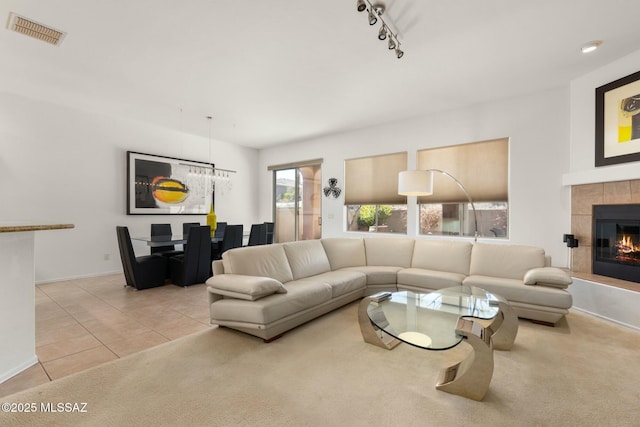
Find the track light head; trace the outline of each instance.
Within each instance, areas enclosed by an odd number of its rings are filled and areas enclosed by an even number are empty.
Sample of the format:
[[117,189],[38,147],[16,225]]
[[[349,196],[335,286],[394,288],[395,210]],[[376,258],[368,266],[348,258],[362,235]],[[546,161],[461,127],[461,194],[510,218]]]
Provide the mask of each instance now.
[[387,31],[385,26],[384,25],[380,28],[378,36],[379,40],[385,40],[387,37]]
[[397,47],[394,38],[390,36],[389,38],[388,45],[388,49],[391,50],[395,49]]
[[398,48],[396,48],[396,52],[395,50],[398,59],[402,58],[404,54],[404,52]]
[[362,12],[366,10],[366,5],[364,0],[358,0],[357,3],[357,10],[358,12]]
[[375,25],[377,21],[377,18],[373,12],[374,11],[370,11],[368,16],[369,24],[371,25]]

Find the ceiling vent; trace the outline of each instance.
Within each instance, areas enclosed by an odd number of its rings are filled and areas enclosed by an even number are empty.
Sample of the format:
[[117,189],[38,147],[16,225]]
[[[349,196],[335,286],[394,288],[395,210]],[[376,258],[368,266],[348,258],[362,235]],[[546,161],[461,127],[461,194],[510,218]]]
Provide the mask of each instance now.
[[37,39],[56,46],[60,45],[66,34],[66,33],[47,26],[11,12],[7,24],[7,28],[17,32]]

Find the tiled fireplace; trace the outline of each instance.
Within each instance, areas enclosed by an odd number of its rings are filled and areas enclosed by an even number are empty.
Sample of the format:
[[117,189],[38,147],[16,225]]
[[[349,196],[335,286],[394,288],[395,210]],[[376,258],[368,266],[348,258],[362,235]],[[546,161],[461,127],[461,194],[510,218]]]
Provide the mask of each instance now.
[[[571,209],[572,213],[571,224],[571,232],[579,241],[579,247],[573,249],[573,255],[572,269],[574,273],[580,273],[588,275],[598,274],[599,281],[614,285],[619,285],[621,281],[624,288],[626,279],[619,280],[615,279],[609,281],[601,277],[602,272],[597,273],[593,271],[593,263],[594,249],[593,223],[593,216],[594,206],[605,205],[627,205],[640,204],[640,179],[623,181],[576,185],[572,186],[571,195]],[[640,289],[637,284],[632,284],[631,289]]]

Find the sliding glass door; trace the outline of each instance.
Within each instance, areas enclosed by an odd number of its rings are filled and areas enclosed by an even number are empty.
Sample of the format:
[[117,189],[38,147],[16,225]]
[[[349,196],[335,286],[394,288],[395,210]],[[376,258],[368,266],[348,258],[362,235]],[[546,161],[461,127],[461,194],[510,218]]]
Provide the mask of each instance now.
[[274,169],[274,193],[275,242],[283,242],[301,240],[319,239],[321,235],[321,164],[314,164],[297,167],[292,167],[284,169]]

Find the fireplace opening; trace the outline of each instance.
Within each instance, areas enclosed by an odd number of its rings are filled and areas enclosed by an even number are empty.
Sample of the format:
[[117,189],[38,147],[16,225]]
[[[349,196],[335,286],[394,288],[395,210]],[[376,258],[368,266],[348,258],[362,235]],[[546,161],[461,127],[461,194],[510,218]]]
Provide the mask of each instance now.
[[640,283],[640,203],[631,205],[595,205],[593,213],[594,222],[593,235],[593,273],[606,276]]

